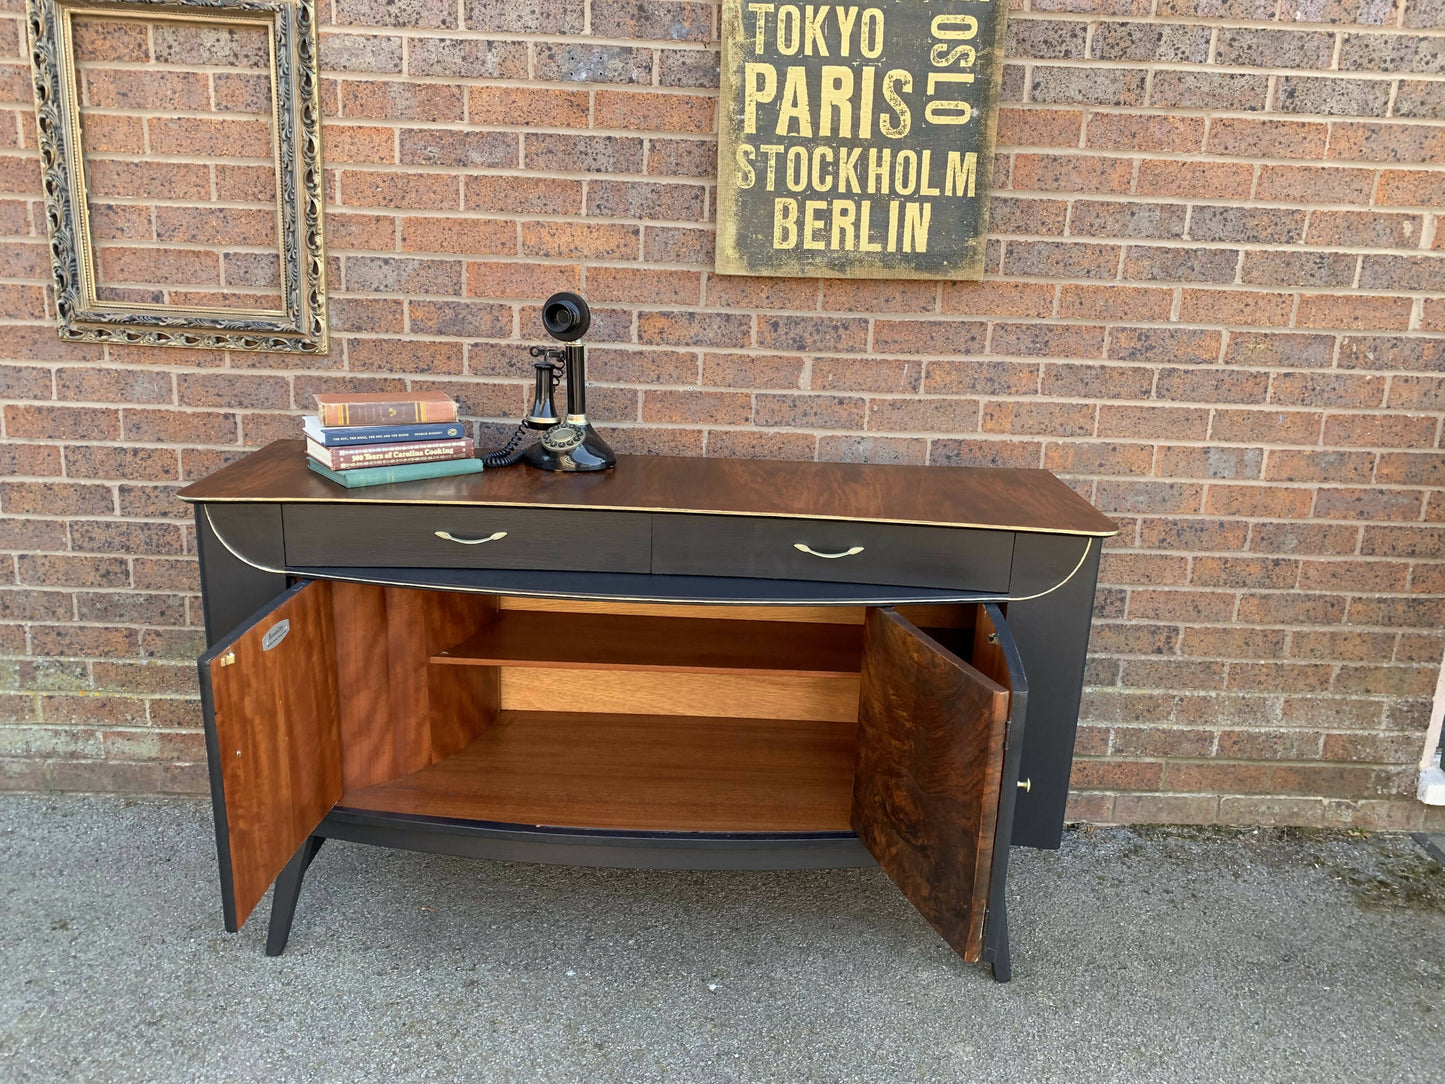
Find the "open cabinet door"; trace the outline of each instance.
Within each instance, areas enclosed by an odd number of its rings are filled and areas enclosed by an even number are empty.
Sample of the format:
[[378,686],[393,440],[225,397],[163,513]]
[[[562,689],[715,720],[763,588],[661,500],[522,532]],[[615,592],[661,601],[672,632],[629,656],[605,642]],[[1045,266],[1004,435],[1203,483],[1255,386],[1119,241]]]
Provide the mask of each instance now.
[[981,957],[996,832],[1010,691],[940,645],[891,609],[875,608],[867,612],[859,709],[859,723],[851,820],[854,831],[909,900],[964,959],[973,963]]
[[226,930],[236,932],[290,859],[342,794],[337,685],[330,583],[309,581],[292,588],[202,657],[199,664]]

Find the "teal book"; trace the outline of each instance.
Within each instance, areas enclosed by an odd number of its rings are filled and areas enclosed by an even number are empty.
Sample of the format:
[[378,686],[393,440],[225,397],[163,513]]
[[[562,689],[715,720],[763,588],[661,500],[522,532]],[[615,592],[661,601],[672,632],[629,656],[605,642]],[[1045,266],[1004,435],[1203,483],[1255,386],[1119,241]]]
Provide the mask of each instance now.
[[484,469],[481,460],[472,457],[434,462],[426,462],[393,466],[362,468],[339,472],[330,469],[307,455],[308,465],[313,471],[338,484],[348,488],[353,488],[475,473],[480,473]]

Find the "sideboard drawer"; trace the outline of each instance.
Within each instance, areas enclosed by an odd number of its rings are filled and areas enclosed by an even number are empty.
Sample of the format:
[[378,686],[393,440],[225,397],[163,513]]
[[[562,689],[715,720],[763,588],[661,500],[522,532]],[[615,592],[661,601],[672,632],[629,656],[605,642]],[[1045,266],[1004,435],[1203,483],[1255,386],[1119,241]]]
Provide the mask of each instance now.
[[649,572],[651,515],[644,513],[449,505],[291,504],[283,508],[286,561],[292,567],[365,566],[522,569],[644,573]]
[[845,521],[677,514],[654,515],[652,572],[662,574],[710,575],[919,586],[1002,592],[1009,588],[1014,539],[1013,532],[976,530]]

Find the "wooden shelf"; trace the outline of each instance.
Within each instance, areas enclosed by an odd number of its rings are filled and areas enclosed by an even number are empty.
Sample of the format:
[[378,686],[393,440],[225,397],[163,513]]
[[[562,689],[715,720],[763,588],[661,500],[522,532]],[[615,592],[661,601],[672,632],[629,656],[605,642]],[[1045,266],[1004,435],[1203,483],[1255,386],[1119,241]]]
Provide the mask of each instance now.
[[825,676],[858,674],[861,666],[862,630],[860,626],[768,621],[718,621],[706,619],[515,610],[505,611],[471,638],[430,660],[437,664],[520,666],[585,669],[770,675]]
[[363,810],[539,826],[673,832],[734,832],[753,833],[849,831],[855,737],[852,723],[506,711],[470,746],[438,763],[389,782],[347,790],[338,805]]

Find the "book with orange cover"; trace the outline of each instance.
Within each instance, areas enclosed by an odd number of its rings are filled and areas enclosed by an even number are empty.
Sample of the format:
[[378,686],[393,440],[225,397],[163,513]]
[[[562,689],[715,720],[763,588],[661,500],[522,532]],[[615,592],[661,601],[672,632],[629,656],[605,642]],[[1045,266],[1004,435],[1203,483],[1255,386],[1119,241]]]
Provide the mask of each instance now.
[[457,420],[457,405],[451,398],[440,392],[394,393],[315,394],[314,398],[322,426],[327,427],[452,422]]

